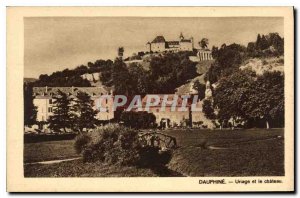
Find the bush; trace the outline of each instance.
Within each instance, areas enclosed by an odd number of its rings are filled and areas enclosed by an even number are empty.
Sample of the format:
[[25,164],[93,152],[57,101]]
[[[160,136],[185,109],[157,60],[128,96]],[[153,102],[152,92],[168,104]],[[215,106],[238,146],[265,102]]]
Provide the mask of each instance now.
[[94,162],[98,161],[109,164],[127,166],[151,167],[163,165],[169,162],[171,158],[171,151],[160,153],[159,147],[150,146],[142,144],[142,143],[139,139],[138,133],[136,130],[128,128],[114,124],[109,124],[99,128],[85,134],[79,135],[76,139],[75,144],[75,148],[77,152],[82,153],[84,162]]
[[109,124],[86,134],[78,136],[75,143],[75,149],[81,153],[82,153],[84,162],[91,162],[100,161],[109,164],[119,165],[126,166],[147,166],[147,167],[159,164],[164,162],[166,157],[159,154],[159,147],[152,147],[143,145],[139,140],[138,132],[136,130],[117,125]]
[[74,145],[75,149],[78,154],[82,153],[82,152],[87,145],[90,141],[91,140],[90,136],[89,136],[86,134],[80,134],[78,135],[77,135],[75,139],[75,143]]
[[156,119],[155,115],[153,113],[143,112],[131,112],[133,111],[127,112],[125,111],[121,113],[120,120],[123,121],[125,126],[137,129],[146,128],[154,128],[155,123]]

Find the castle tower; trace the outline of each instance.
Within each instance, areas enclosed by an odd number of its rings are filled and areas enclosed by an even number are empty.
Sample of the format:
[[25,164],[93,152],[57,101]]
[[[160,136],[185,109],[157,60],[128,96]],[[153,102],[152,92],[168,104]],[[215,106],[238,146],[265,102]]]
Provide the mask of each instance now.
[[179,37],[180,41],[184,39],[184,37],[182,33],[183,32],[181,32]]
[[151,43],[149,42],[147,42],[146,47],[147,45],[147,49],[150,53],[152,51],[151,47]]

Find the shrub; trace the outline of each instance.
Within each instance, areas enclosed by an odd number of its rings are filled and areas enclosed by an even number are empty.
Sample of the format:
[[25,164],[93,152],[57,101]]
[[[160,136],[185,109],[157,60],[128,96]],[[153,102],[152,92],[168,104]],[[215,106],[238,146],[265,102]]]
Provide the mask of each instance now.
[[83,160],[86,162],[91,162],[100,161],[109,164],[128,166],[136,165],[143,166],[150,166],[161,161],[157,160],[159,156],[159,149],[154,147],[149,148],[143,145],[139,140],[138,132],[136,130],[117,125],[110,124],[99,128],[93,131],[77,137],[75,144],[75,149],[83,154]]
[[153,113],[143,112],[126,112],[126,111],[121,113],[120,120],[123,121],[125,126],[137,129],[146,128],[154,128],[155,123],[156,119],[155,115]]
[[90,141],[91,140],[90,136],[89,136],[86,134],[80,134],[76,136],[75,141],[74,147],[76,151],[78,154],[81,153]]

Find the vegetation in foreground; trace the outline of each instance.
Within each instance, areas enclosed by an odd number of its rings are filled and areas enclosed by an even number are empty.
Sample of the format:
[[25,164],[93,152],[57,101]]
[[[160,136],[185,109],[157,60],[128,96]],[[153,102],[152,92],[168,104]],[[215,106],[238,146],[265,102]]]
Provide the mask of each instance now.
[[[176,137],[180,147],[173,152],[172,158],[167,167],[153,168],[144,168],[133,166],[125,166],[113,165],[101,162],[85,163],[81,160],[72,161],[45,165],[37,164],[31,165],[29,164],[24,166],[24,171],[25,177],[111,177],[115,176],[122,177],[136,177],[141,176],[145,177],[166,176],[263,176],[279,176],[284,175],[284,148],[283,129],[274,129],[270,130],[260,129],[254,129],[252,130],[224,130],[220,131],[204,130],[180,130],[166,131],[166,133]],[[66,145],[65,149],[60,149],[52,150],[51,154],[53,159],[65,151],[65,158],[71,158],[74,152],[73,142],[69,141],[69,143],[56,141],[51,143],[57,148],[60,147],[54,145]],[[36,147],[30,150],[28,148],[35,144],[25,144],[25,160],[32,159],[37,154],[48,149],[49,143],[44,142],[42,143],[35,143]],[[45,160],[50,160],[50,156],[40,155],[40,162],[43,156]]]

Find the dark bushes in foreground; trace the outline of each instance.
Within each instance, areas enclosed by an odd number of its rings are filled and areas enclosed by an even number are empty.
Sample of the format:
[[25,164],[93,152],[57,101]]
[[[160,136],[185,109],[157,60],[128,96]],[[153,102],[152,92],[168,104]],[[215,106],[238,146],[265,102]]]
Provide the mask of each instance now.
[[75,148],[78,153],[82,153],[84,162],[93,162],[100,161],[107,164],[110,164],[126,166],[135,166],[148,167],[157,166],[165,164],[170,160],[171,154],[166,152],[161,154],[158,147],[153,147],[142,144],[139,140],[138,131],[125,127],[117,125],[106,125],[91,132],[84,134],[79,135],[76,139],[75,144]]

